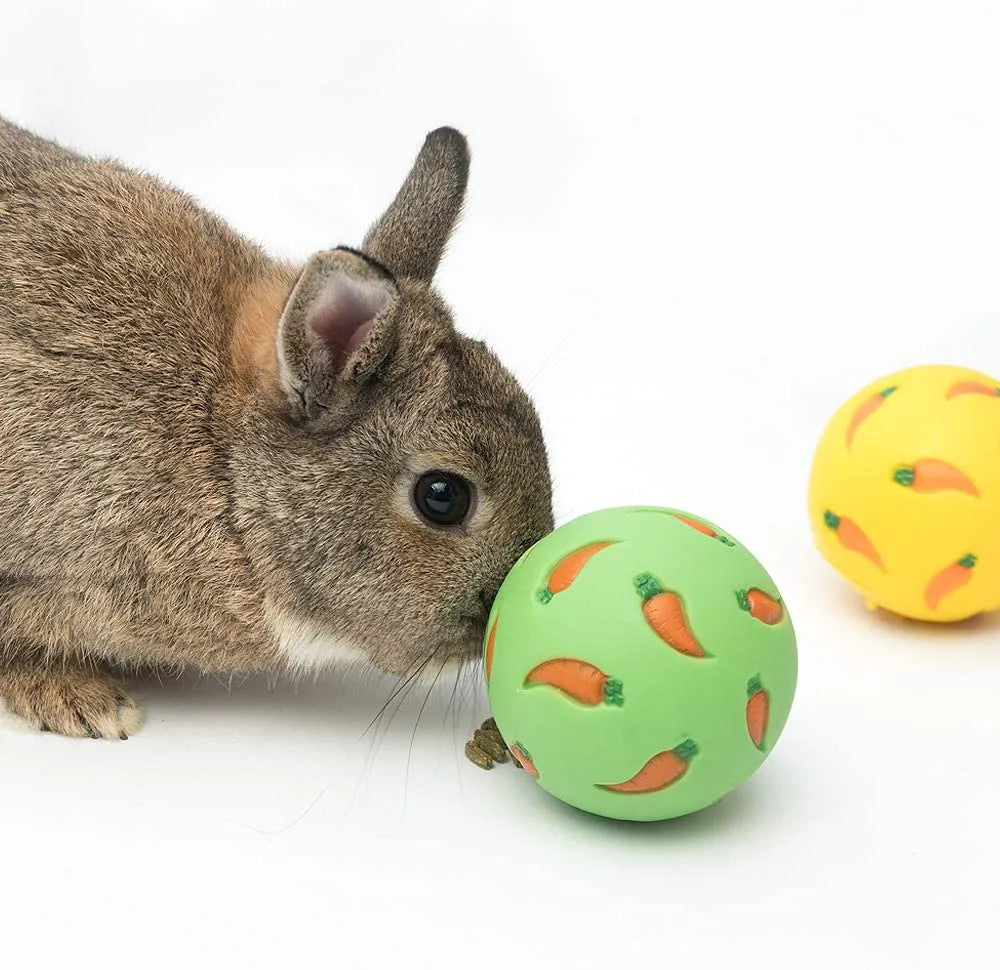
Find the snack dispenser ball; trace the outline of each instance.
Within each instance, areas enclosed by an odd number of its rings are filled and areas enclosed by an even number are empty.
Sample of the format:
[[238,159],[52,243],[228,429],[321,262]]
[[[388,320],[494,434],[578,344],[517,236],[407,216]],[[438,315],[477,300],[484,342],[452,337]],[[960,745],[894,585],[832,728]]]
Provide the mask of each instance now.
[[716,802],[752,774],[771,751],[788,717],[796,681],[796,646],[791,620],[772,580],[749,551],[713,525],[682,512],[657,508],[620,508],[588,514],[563,526],[533,546],[512,569],[498,594],[488,624],[483,659],[490,703],[499,730],[520,765],[550,794],[585,811],[614,818],[649,821],[685,815]]
[[809,493],[809,513],[818,548],[827,560],[866,598],[868,604],[914,619],[943,622],[956,621],[1000,607],[1000,381],[977,372],[950,366],[921,366],[883,377],[859,392],[836,413],[823,434],[815,456]]

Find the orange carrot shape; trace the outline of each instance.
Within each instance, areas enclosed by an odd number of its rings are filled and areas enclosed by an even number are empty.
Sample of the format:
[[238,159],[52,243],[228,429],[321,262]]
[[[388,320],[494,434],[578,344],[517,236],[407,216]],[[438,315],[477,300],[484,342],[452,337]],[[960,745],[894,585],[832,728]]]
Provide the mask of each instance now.
[[935,459],[918,460],[913,466],[902,466],[895,471],[893,477],[898,484],[909,487],[920,493],[931,493],[949,490],[959,491],[974,497],[980,497],[980,492],[973,482],[960,470],[949,464]]
[[515,743],[509,749],[512,755],[520,766],[533,776],[537,777],[539,773],[533,761],[524,746],[519,743]]
[[764,750],[764,739],[767,728],[769,712],[769,697],[767,691],[763,688],[760,677],[756,676],[748,681],[747,692],[746,718],[749,735],[755,746],[760,750]]
[[491,677],[496,634],[498,624],[498,620],[495,620],[491,628],[486,645],[484,663],[486,680],[488,684]]
[[842,545],[849,550],[857,552],[866,557],[883,572],[887,571],[882,559],[874,545],[861,528],[849,518],[839,516],[828,510],[824,513],[824,520],[827,526],[834,531]]
[[544,605],[552,600],[553,596],[565,591],[576,579],[588,561],[595,555],[614,543],[606,541],[591,544],[582,548],[567,556],[556,565],[548,579],[546,588],[539,593],[539,599]]
[[648,623],[655,633],[671,647],[681,653],[694,658],[704,658],[709,656],[695,637],[689,626],[684,609],[683,602],[677,593],[664,590],[653,576],[647,573],[638,577],[635,582],[635,586],[643,601],[642,609]]
[[675,783],[687,772],[691,760],[698,752],[698,745],[689,738],[671,750],[663,751],[653,756],[632,778],[620,783],[598,786],[610,791],[629,794],[638,794],[659,791]]
[[532,669],[525,679],[524,686],[545,685],[557,689],[583,704],[594,705],[603,703],[622,707],[624,700],[621,681],[610,677],[598,668],[582,660],[560,658],[546,661]]
[[749,613],[754,618],[767,625],[776,625],[784,619],[785,613],[783,605],[780,600],[773,597],[758,588],[753,588],[746,590],[738,591],[736,595],[740,608]]
[[732,539],[720,534],[707,524],[687,516],[679,514],[673,514],[674,518],[700,533],[709,537],[717,540],[730,547],[736,546]]
[[974,394],[995,397],[1000,397],[1000,386],[994,386],[984,383],[976,381],[963,381],[956,384],[949,388],[946,394],[946,399],[950,400],[961,395]]
[[925,601],[931,610],[936,610],[940,602],[944,597],[967,584],[973,578],[973,569],[978,559],[975,555],[969,554],[936,574],[929,583],[925,591]]
[[889,386],[865,401],[858,407],[851,419],[846,434],[846,443],[848,448],[852,447],[854,438],[862,424],[884,404],[888,397],[898,390],[897,386]]

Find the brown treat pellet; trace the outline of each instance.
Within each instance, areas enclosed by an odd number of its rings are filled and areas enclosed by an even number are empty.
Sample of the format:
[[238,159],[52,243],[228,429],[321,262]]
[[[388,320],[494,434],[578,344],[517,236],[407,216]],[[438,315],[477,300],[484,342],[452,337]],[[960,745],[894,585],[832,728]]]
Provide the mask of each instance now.
[[474,733],[473,740],[476,745],[496,762],[501,763],[506,761],[508,756],[507,751],[502,741],[497,733],[488,731],[483,729],[477,729]]
[[494,759],[499,762],[506,762],[510,756],[508,749],[502,737],[498,735],[492,735],[494,742],[499,748],[498,756]]
[[507,746],[498,728],[495,720],[491,717],[482,723],[479,730],[487,733],[502,745],[506,753]]
[[490,770],[493,766],[493,759],[476,744],[475,741],[468,741],[465,746],[465,754],[469,760],[479,767],[485,770]]

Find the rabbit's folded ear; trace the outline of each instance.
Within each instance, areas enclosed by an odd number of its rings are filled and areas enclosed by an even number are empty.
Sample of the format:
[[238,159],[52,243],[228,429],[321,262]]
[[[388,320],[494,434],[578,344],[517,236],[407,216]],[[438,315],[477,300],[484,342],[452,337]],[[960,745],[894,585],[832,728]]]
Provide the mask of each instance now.
[[399,277],[409,277],[430,283],[462,208],[469,173],[469,151],[465,137],[455,129],[444,127],[429,133],[410,172],[392,204],[368,232],[362,248],[375,259],[387,266]]
[[288,299],[277,328],[277,353],[279,380],[288,399],[302,418],[310,419],[337,408],[376,370],[392,349],[395,339],[394,324],[399,295],[394,281],[383,268],[351,250],[340,249],[317,253],[309,259]]

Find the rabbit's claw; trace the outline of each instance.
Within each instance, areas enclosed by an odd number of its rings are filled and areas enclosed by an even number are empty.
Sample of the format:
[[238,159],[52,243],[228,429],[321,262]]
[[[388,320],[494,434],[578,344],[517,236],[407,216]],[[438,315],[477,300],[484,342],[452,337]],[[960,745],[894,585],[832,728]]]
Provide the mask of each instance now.
[[140,728],[142,721],[142,710],[113,676],[96,667],[66,664],[46,666],[15,663],[9,666],[0,666],[0,698],[6,701],[7,710],[28,727],[75,737],[112,740],[126,740]]

